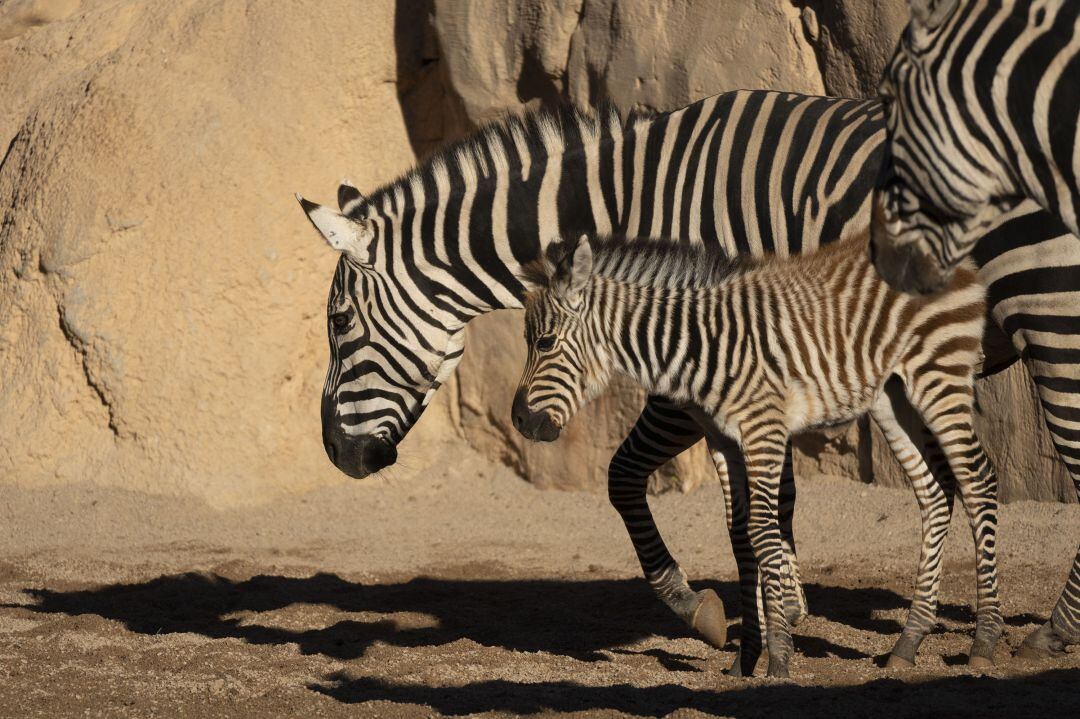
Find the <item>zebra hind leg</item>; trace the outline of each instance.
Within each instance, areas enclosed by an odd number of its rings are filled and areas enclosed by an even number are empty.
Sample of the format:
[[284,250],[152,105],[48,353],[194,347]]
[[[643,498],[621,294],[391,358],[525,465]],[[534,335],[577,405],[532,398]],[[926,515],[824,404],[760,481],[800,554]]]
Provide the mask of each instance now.
[[996,546],[997,514],[997,481],[996,474],[974,431],[973,385],[970,378],[964,381],[954,375],[949,385],[945,373],[928,373],[912,379],[911,399],[940,445],[953,472],[969,521],[975,545],[977,589],[976,628],[968,662],[970,666],[983,667],[992,666],[994,649],[1003,632],[1004,622],[998,592]]
[[657,468],[701,439],[703,430],[685,412],[658,398],[650,397],[642,413],[610,462],[608,477],[609,500],[622,518],[646,578],[659,598],[708,643],[718,649],[726,645],[726,622],[722,602],[713,590],[694,591],[689,586],[686,575],[667,549],[648,505],[647,492],[648,478]]
[[920,555],[915,585],[915,593],[901,634],[890,653],[886,666],[890,668],[914,667],[919,646],[936,624],[943,548],[951,524],[954,484],[952,474],[936,443],[926,436],[921,444],[897,421],[897,411],[908,405],[902,389],[897,382],[889,382],[872,407],[871,414],[911,483],[920,510],[921,536]]
[[[1036,660],[1059,656],[1065,653],[1067,646],[1080,644],[1080,546],[1078,548],[1068,580],[1052,612],[1050,619],[1027,636],[1017,651],[1017,656],[1023,659]],[[1080,467],[1070,463],[1069,468],[1073,473],[1073,481],[1078,500],[1080,500]]]

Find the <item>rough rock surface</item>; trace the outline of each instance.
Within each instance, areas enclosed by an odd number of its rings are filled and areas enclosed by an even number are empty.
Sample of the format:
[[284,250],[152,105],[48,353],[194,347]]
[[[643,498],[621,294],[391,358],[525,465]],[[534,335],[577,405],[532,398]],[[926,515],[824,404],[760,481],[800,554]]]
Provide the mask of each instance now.
[[[661,4],[642,0],[384,0],[365,2],[247,3],[219,0],[9,0],[0,6],[0,340],[0,481],[30,486],[84,481],[170,495],[196,495],[220,505],[266,500],[280,494],[343,481],[324,458],[319,439],[318,401],[326,359],[324,300],[334,261],[291,200],[294,190],[328,200],[342,175],[366,189],[388,181],[438,144],[508,110],[565,100],[587,103],[608,97],[624,108],[672,109],[709,94],[746,86],[851,95],[870,93],[904,19],[904,0],[838,2],[750,0]],[[627,388],[597,403],[559,444],[547,446],[522,442],[506,421],[520,363],[520,319],[504,312],[471,325],[465,358],[457,376],[402,446],[402,463],[437,437],[458,436],[541,486],[601,489],[608,458],[640,409],[641,393]],[[984,391],[984,436],[1002,471],[1006,497],[1062,498],[1072,493],[1053,459],[1024,374],[1010,369]],[[845,434],[800,441],[800,473],[902,482],[873,437],[854,429]],[[660,483],[689,489],[712,476],[700,447],[667,469]]]
[[0,172],[0,437],[0,477],[27,484],[87,480],[154,492],[200,494],[224,504],[261,499],[275,492],[340,481],[322,454],[317,403],[325,369],[325,298],[335,259],[306,225],[291,196],[295,190],[329,195],[345,170],[362,186],[391,178],[415,160],[395,85],[402,71],[395,55],[395,7],[376,2],[360,14],[352,2],[242,3],[185,0],[178,2],[91,2],[61,21],[30,28],[0,44],[0,138],[7,149]]

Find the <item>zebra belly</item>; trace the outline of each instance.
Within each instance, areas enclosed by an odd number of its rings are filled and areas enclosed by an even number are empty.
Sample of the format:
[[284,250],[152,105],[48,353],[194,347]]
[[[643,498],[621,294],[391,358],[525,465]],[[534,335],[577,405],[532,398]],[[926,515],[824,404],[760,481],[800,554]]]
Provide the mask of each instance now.
[[794,382],[788,389],[785,407],[785,422],[790,432],[795,433],[808,430],[832,427],[849,423],[868,412],[876,392],[876,387],[856,387],[852,392],[844,388],[834,388],[829,397],[801,382]]

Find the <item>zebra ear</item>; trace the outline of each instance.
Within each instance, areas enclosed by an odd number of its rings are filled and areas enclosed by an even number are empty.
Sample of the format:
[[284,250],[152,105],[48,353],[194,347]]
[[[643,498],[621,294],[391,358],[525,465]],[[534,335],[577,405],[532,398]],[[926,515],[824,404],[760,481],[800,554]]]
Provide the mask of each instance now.
[[348,179],[344,179],[339,186],[337,193],[337,200],[339,209],[342,214],[350,215],[352,210],[354,210],[365,202],[365,198],[353,184]]
[[573,304],[578,302],[592,272],[593,264],[592,250],[587,237],[583,234],[574,247],[570,247],[557,269],[555,277],[560,294],[567,301]]
[[909,4],[912,14],[912,21],[915,26],[925,30],[933,30],[940,26],[958,4],[958,0],[909,0]]
[[372,229],[368,223],[347,217],[332,209],[309,201],[297,194],[296,197],[308,218],[333,248],[346,254],[360,264],[369,264],[369,246],[374,237]]

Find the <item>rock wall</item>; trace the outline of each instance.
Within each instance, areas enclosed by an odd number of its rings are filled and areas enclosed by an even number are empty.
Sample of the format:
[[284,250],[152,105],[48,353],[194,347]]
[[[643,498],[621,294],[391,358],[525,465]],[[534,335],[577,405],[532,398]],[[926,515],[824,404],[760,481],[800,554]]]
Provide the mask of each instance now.
[[[33,484],[93,482],[164,494],[200,496],[220,505],[262,500],[342,480],[322,455],[317,405],[326,361],[324,301],[334,261],[291,200],[294,191],[328,199],[343,175],[365,188],[381,185],[440,144],[507,110],[545,103],[611,99],[624,108],[671,109],[712,93],[743,87],[770,87],[812,93],[867,95],[906,17],[903,0],[825,2],[769,0],[654,2],[646,0],[394,0],[246,3],[230,0],[8,0],[0,9],[0,249],[0,481]],[[470,325],[465,358],[456,376],[401,448],[404,457],[449,432],[546,487],[602,489],[607,459],[640,409],[641,393],[625,387],[599,402],[558,445],[525,444],[506,422],[521,359],[520,317],[502,312]],[[1014,369],[986,384],[984,434],[1002,469],[1006,497],[1068,498],[1072,492],[1053,460],[1024,374]],[[875,435],[857,427],[837,436],[803,438],[797,459],[801,475],[837,474],[882,482],[901,482]],[[667,468],[657,482],[687,490],[712,476],[700,447]]]

